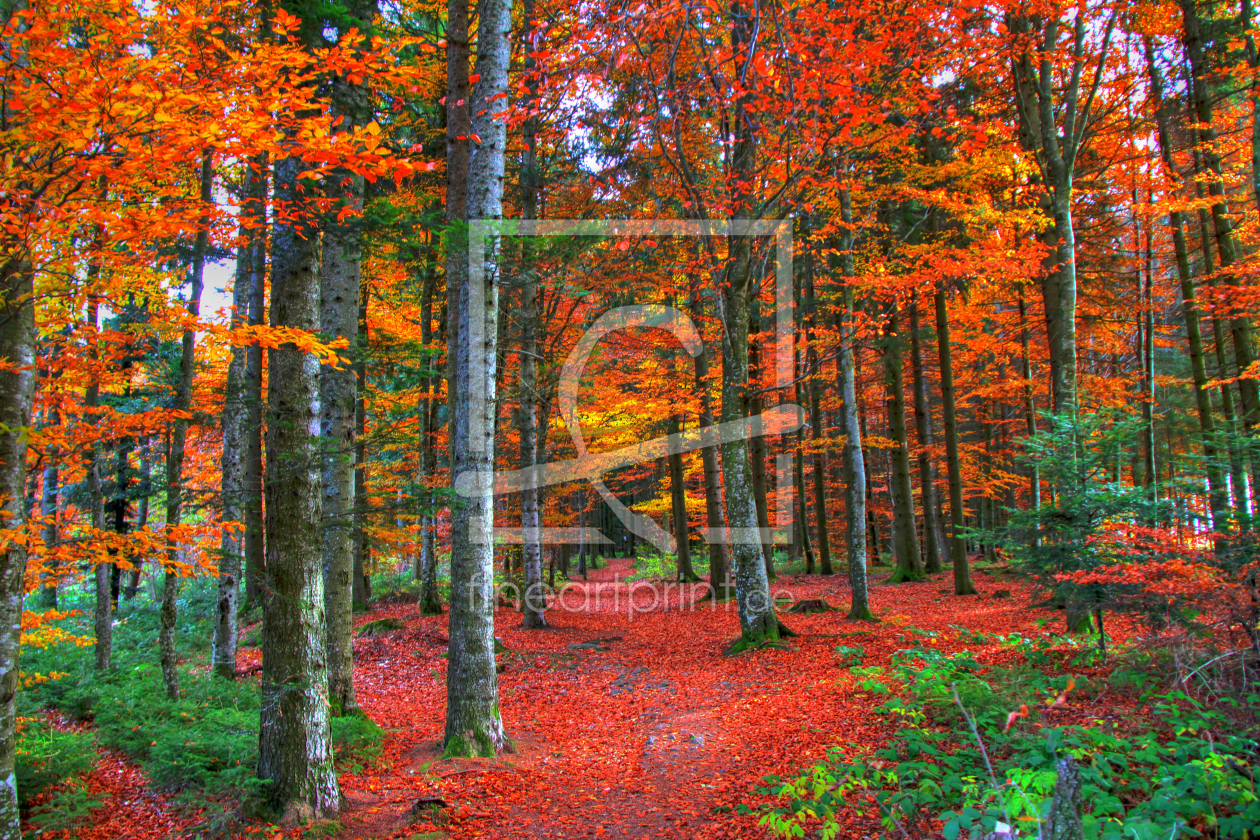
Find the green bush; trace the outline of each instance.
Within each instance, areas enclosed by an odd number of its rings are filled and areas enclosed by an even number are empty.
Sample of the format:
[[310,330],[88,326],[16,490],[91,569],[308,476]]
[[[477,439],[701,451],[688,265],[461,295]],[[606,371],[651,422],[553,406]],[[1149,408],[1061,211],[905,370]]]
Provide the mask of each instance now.
[[358,774],[365,767],[373,764],[380,758],[383,748],[384,730],[374,722],[362,714],[331,718],[331,737],[336,756],[338,769]]
[[[190,798],[256,794],[262,784],[255,777],[258,754],[260,696],[258,679],[223,680],[202,667],[180,666],[181,697],[177,700],[167,698],[158,662],[156,605],[123,602],[115,629],[113,669],[103,674],[94,670],[93,649],[62,647],[24,652],[24,669],[67,672],[67,676],[26,687],[19,694],[20,713],[30,715],[47,706],[93,723],[98,743],[125,753],[143,768],[156,788],[178,792]],[[179,656],[204,666],[211,632],[207,618],[214,593],[212,580],[192,581],[181,595],[181,623],[176,639]],[[365,717],[333,719],[333,741],[339,762],[359,768],[380,756],[381,729]],[[71,631],[90,636],[89,628],[68,626]],[[85,623],[91,616],[82,616],[76,622]]]
[[72,731],[61,731],[52,727],[44,720],[36,718],[25,720],[17,737],[15,773],[19,796],[19,807],[34,829],[35,836],[45,832],[62,831],[71,828],[101,804],[101,796],[88,793],[82,777],[91,770],[96,756],[95,740],[91,734]]
[[[1258,742],[1219,710],[1204,708],[1182,693],[1154,698],[1155,725],[1123,731],[1113,726],[1034,728],[1010,724],[1036,717],[1036,709],[1065,695],[1075,682],[1069,676],[1050,677],[1027,665],[982,672],[971,656],[917,648],[896,652],[890,676],[902,683],[904,694],[883,704],[878,711],[899,716],[904,725],[889,746],[855,758],[836,748],[825,761],[786,781],[772,776],[761,792],[776,795],[782,804],[762,814],[762,823],[780,837],[802,837],[808,824],[820,821],[821,838],[838,837],[837,815],[859,791],[874,796],[890,834],[930,833],[932,820],[940,820],[946,840],[991,835],[1000,823],[1019,827],[1021,836],[1037,837],[1049,815],[1061,758],[1077,760],[1086,840],[1165,840],[1172,835],[1209,833],[1219,838],[1247,838],[1260,822],[1260,805],[1253,772],[1258,752]],[[851,669],[868,677],[873,669]]]
[[55,785],[87,773],[92,767],[95,757],[95,740],[90,734],[73,731],[60,731],[49,726],[44,720],[27,720],[20,730],[16,750],[16,775],[21,807],[27,807],[31,801],[46,792]]

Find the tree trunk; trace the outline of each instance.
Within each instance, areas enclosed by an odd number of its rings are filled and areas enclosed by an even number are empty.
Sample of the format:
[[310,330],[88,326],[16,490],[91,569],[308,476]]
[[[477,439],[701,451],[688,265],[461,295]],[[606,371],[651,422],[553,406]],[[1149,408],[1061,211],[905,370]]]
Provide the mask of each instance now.
[[[701,449],[701,454],[705,493],[707,529],[710,536],[722,532],[725,527],[724,510],[725,506],[717,447],[706,447]],[[710,583],[713,598],[717,600],[728,600],[733,594],[728,545],[711,538],[708,542],[710,565]],[[709,381],[709,352],[706,346],[693,360],[695,386],[700,398],[699,425],[701,429],[714,425],[714,419]],[[692,320],[699,320],[702,308],[698,286],[693,286],[690,295],[689,307]]]
[[[246,482],[250,428],[247,371],[249,347],[234,344],[228,370],[221,421],[223,438],[221,464],[222,518],[224,522],[241,521],[246,504]],[[244,534],[240,532],[225,533],[221,540],[217,605],[214,628],[212,662],[214,673],[227,679],[235,679],[238,629],[238,597],[244,549]],[[248,321],[253,282],[262,282],[254,273],[254,250],[262,247],[261,238],[263,187],[261,172],[251,168],[247,176],[242,205],[242,219],[250,222],[240,226],[245,242],[238,253],[233,296],[232,328],[238,329]]]
[[943,526],[936,482],[936,468],[931,451],[934,441],[925,372],[919,313],[919,298],[917,290],[913,294],[910,306],[914,403],[914,410],[919,442],[918,462],[921,486],[921,497],[925,553],[925,569],[928,574],[941,572],[945,556]]
[[[425,400],[421,420],[422,429],[418,455],[419,469],[424,486],[420,490],[423,507],[420,513],[420,542],[419,563],[416,578],[421,584],[420,604],[422,615],[439,615],[442,611],[442,602],[437,583],[438,566],[436,536],[436,499],[431,486],[438,472],[435,436],[437,415],[436,410],[435,387],[439,378],[432,357],[423,359]],[[433,343],[432,326],[433,317],[432,305],[436,288],[436,273],[434,262],[436,251],[431,240],[427,256],[421,303],[422,343],[427,347]]]
[[[452,515],[452,586],[449,625],[450,642],[444,743],[447,756],[494,755],[507,745],[500,712],[494,655],[493,532],[494,512],[493,485],[497,355],[499,248],[497,234],[487,236],[488,253],[471,254],[483,267],[479,276],[465,275],[459,294],[453,434],[454,475],[481,474],[475,492]],[[469,157],[467,177],[467,218],[471,221],[501,218],[506,138],[507,83],[510,48],[511,0],[484,0],[479,7],[476,71],[479,78],[472,99],[472,132],[482,140]],[[451,0],[450,17],[459,15],[460,0]],[[462,172],[447,173],[452,182],[461,180]],[[448,88],[448,103],[456,92]],[[479,284],[474,300],[473,283]]]
[[371,596],[370,581],[367,571],[370,559],[370,546],[368,542],[365,522],[368,488],[368,477],[366,459],[367,323],[369,288],[365,281],[360,285],[358,311],[358,330],[359,356],[354,365],[355,372],[354,495],[356,503],[353,507],[351,588],[352,611],[366,611]]
[[918,580],[923,575],[915,522],[907,430],[906,426],[902,338],[898,323],[898,312],[894,303],[885,327],[884,367],[890,435],[894,443],[892,454],[892,477],[890,487],[894,520],[893,535],[897,566],[888,582],[893,583]]
[[[329,699],[331,713],[336,716],[358,713],[353,674],[353,647],[355,511],[359,501],[355,494],[357,379],[355,367],[322,365],[319,372],[320,430],[322,449],[322,550],[327,628]],[[351,347],[359,346],[359,295],[362,282],[362,215],[366,187],[362,176],[339,168],[325,184],[330,206],[324,222],[320,272],[320,332],[329,339],[345,339]],[[331,81],[331,115],[343,118],[342,131],[367,124],[370,115],[369,88],[336,75]],[[375,13],[375,1],[349,3],[349,15],[363,37],[368,36]],[[353,53],[362,53],[361,44],[349,45]]]
[[805,296],[808,300],[805,325],[807,367],[810,373],[809,386],[809,403],[811,434],[816,449],[811,455],[813,479],[815,516],[818,536],[817,544],[821,575],[834,575],[830,549],[825,482],[826,467],[824,450],[822,444],[825,438],[821,408],[820,363],[816,345],[814,328],[817,306],[813,276],[813,253],[807,253],[806,287]]
[[[167,696],[175,701],[180,695],[177,654],[174,640],[179,592],[184,574],[178,559],[179,549],[174,532],[182,523],[183,489],[183,466],[189,420],[176,418],[171,424],[166,471],[167,477],[165,582],[160,617],[159,643],[163,678]],[[210,216],[212,207],[213,151],[207,150],[203,154],[200,170],[200,200],[204,209],[194,246],[190,274],[190,292],[186,309],[191,319],[199,317],[205,262],[209,241]],[[195,374],[195,329],[186,328],[183,333],[179,381],[176,390],[174,410],[186,413],[191,410],[193,381]]]
[[[1230,483],[1233,487],[1235,515],[1243,532],[1249,530],[1251,521],[1250,509],[1248,504],[1247,481],[1240,449],[1238,417],[1232,389],[1228,383],[1223,383],[1219,389],[1222,400],[1222,423],[1221,446],[1228,456]],[[1198,211],[1200,249],[1203,261],[1203,274],[1214,297],[1217,288],[1211,239],[1211,221],[1207,210],[1201,207]],[[1211,319],[1215,357],[1217,367],[1216,378],[1225,379],[1232,375],[1223,319],[1215,314]],[[1195,164],[1195,184],[1197,196],[1201,201],[1207,192],[1199,177],[1201,173],[1200,154],[1196,151],[1191,154]]]
[[[853,319],[853,288],[847,284],[842,291],[843,302],[838,327],[839,354],[838,365],[842,403],[840,410],[842,428],[845,438],[843,463],[843,483],[845,487],[848,572],[851,594],[850,620],[876,620],[870,609],[867,578],[865,524],[866,516],[866,469],[857,401],[856,378],[853,349],[856,337]],[[852,275],[852,236],[846,227],[842,252],[846,278]],[[842,218],[848,223],[851,219],[849,193],[845,191],[841,195]]]
[[[677,452],[671,452],[667,458],[671,485],[671,501],[677,557],[677,578],[679,582],[694,582],[699,580],[692,567],[690,555],[688,515],[686,505],[686,494],[682,454]],[[682,431],[681,414],[671,414],[669,433],[674,436]]]
[[[1030,330],[1027,315],[1027,305],[1021,288],[1019,292],[1018,303],[1021,337],[1023,390],[1026,433],[1030,438],[1038,433],[1036,417],[1031,360],[1031,343]],[[1029,489],[1030,495],[1029,506],[1032,511],[1041,507],[1040,467],[1034,462],[1029,465]]]
[[[284,824],[303,823],[336,815],[341,803],[330,738],[324,578],[321,568],[319,426],[319,360],[292,343],[269,349],[266,510],[266,551],[263,622],[260,732],[258,778],[269,783],[267,795]],[[317,185],[297,179],[308,166],[300,157],[279,159],[275,167],[276,206],[287,209],[274,226],[272,252],[271,325],[315,332],[319,329],[320,294],[317,257],[318,217],[312,201]]]
[[[1220,156],[1216,149],[1217,136],[1213,124],[1213,107],[1207,77],[1209,71],[1197,8],[1196,0],[1178,0],[1183,13],[1185,47],[1191,74],[1190,94],[1193,111],[1199,125],[1198,132],[1202,141],[1201,155],[1210,176],[1207,185],[1212,200],[1211,213],[1219,256],[1222,279],[1233,290],[1243,286],[1234,267],[1239,257],[1226,197]],[[1246,371],[1256,358],[1256,348],[1251,321],[1246,315],[1240,314],[1230,318],[1229,325],[1232,336],[1236,361],[1240,371]],[[1260,422],[1260,382],[1254,379],[1240,378],[1238,382],[1242,405],[1242,431],[1251,438]],[[1253,489],[1260,485],[1260,455],[1253,451],[1250,458],[1250,484]]]
[[953,564],[955,595],[977,594],[970,576],[965,538],[960,535],[965,527],[965,511],[962,485],[957,412],[952,366],[952,354],[946,297],[944,289],[938,288],[935,294],[935,306],[946,443],[947,465],[951,515],[950,554]]
[[[777,578],[773,563],[773,541],[770,537],[769,506],[766,472],[767,451],[764,437],[756,436],[749,439],[749,447],[752,484],[760,532],[766,538],[761,542],[761,547],[767,578],[772,581]],[[749,350],[750,364],[750,382],[756,382],[760,368],[759,350],[755,342],[751,342]],[[759,395],[753,394],[749,399],[749,415],[756,417],[762,413],[763,404]],[[759,307],[754,303],[751,309],[750,330],[759,332]]]
[[[33,271],[29,259],[7,250],[5,260],[0,266],[0,360],[5,364],[0,370],[0,512],[7,528],[20,529],[25,521],[23,502],[26,471],[27,439],[26,431],[30,426],[36,379],[35,356],[36,334]],[[0,787],[0,836],[14,840],[22,837],[15,770],[17,733],[15,699],[19,683],[19,644],[27,554],[24,544],[16,540],[0,541],[0,625],[5,628],[0,637],[0,778],[7,780]]]
[[[264,432],[263,370],[265,357],[261,344],[250,344],[246,352],[246,374],[247,436],[243,498],[245,582],[245,602],[247,609],[262,603],[262,586],[265,576],[265,553],[263,436]],[[266,199],[269,164],[267,156],[263,154],[256,158],[254,164],[259,181],[257,188],[260,197],[256,205],[258,227],[255,231],[249,292],[248,317],[250,325],[261,326],[266,322],[267,232],[266,220],[267,210]]]
[[[39,593],[38,604],[42,609],[58,609],[58,577],[56,573],[54,555],[59,540],[58,507],[59,479],[59,461],[62,456],[59,447],[49,446],[48,463],[43,471],[40,501],[40,513],[44,521],[41,531],[41,536],[45,553],[45,573]],[[55,407],[49,411],[48,425],[53,426],[59,425],[60,420]]]
[[[534,263],[534,239],[526,237],[521,240],[522,267],[522,344],[520,358],[520,468],[530,468],[538,463],[539,438],[537,357],[539,349],[539,333],[545,324],[542,316],[538,278]],[[542,576],[542,523],[540,511],[540,489],[532,485],[522,490],[521,511],[523,569],[522,626],[531,629],[547,628],[546,597]],[[538,215],[539,178],[537,149],[538,117],[538,80],[535,73],[536,31],[534,23],[534,0],[524,0],[523,52],[525,56],[526,88],[530,113],[523,125],[525,152],[520,176],[522,220],[535,220]]]

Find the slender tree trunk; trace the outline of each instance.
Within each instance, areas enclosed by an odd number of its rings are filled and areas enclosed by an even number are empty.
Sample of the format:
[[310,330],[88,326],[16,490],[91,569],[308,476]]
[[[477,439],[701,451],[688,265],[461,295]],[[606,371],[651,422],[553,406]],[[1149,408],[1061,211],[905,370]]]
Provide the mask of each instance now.
[[[837,362],[841,395],[841,427],[845,436],[842,467],[846,506],[846,527],[849,581],[851,590],[851,607],[848,615],[849,619],[876,620],[870,609],[867,578],[865,529],[866,511],[866,470],[857,400],[856,375],[853,350],[856,337],[853,319],[853,288],[847,284],[842,291],[842,306],[838,325],[839,356]],[[852,235],[847,227],[843,235],[841,258],[846,279],[853,274]],[[847,190],[841,193],[842,220],[851,224],[850,196]]]
[[805,296],[809,299],[805,324],[807,365],[810,373],[809,388],[809,403],[811,434],[816,449],[811,455],[813,478],[815,517],[818,531],[817,543],[821,575],[834,575],[830,549],[825,482],[826,467],[823,446],[824,435],[819,377],[821,365],[816,347],[814,326],[817,306],[813,276],[813,258],[811,252],[807,256],[806,285]]
[[[163,678],[167,696],[174,700],[180,696],[177,654],[174,638],[177,615],[178,595],[184,575],[179,559],[179,547],[174,531],[182,524],[183,502],[183,466],[189,420],[176,418],[171,424],[166,471],[167,477],[165,582],[160,617],[159,643]],[[207,150],[203,155],[200,170],[200,199],[204,210],[194,246],[190,275],[191,289],[187,305],[188,314],[193,319],[198,318],[203,284],[204,267],[209,240],[210,215],[212,207],[213,151]],[[176,390],[174,410],[186,413],[191,409],[193,380],[195,375],[195,329],[186,328],[183,333],[179,381]]]
[[[1219,389],[1222,400],[1222,416],[1221,447],[1228,456],[1230,483],[1233,487],[1235,515],[1242,530],[1249,530],[1251,520],[1247,489],[1247,481],[1239,444],[1239,423],[1233,392],[1229,384],[1222,384]],[[1211,293],[1215,295],[1217,287],[1212,247],[1211,220],[1207,210],[1201,207],[1198,211],[1200,250],[1203,261],[1203,275],[1206,279]],[[1217,379],[1227,379],[1232,373],[1223,319],[1214,315],[1211,320]],[[1192,156],[1195,162],[1196,186],[1197,197],[1201,200],[1207,195],[1203,183],[1198,177],[1201,173],[1200,156],[1196,150]]]
[[887,407],[891,437],[894,443],[892,454],[892,478],[890,486],[894,520],[893,534],[897,566],[888,583],[918,580],[923,574],[916,531],[905,408],[902,336],[899,329],[898,313],[895,307],[890,313],[885,328],[886,345],[884,351],[885,381],[887,392]]
[[[94,593],[95,667],[99,672],[111,668],[113,616],[110,588],[110,563],[98,562],[93,570]],[[104,530],[104,504],[100,470],[100,452],[95,445],[85,452],[85,466],[91,524],[93,531],[98,533]],[[89,354],[95,363],[99,359],[99,350],[96,343],[99,339],[99,307],[96,297],[91,296],[88,303],[87,326],[92,344]],[[99,375],[94,372],[85,394],[84,406],[89,413],[100,405]],[[89,282],[95,281],[95,274],[99,272],[99,265],[89,266]]]
[[[357,380],[355,367],[322,365],[319,373],[320,427],[322,450],[322,563],[324,576],[330,708],[335,717],[359,712],[354,690],[353,646],[355,515],[359,500],[355,495]],[[330,208],[324,220],[320,273],[320,331],[326,337],[346,340],[351,348],[359,344],[359,299],[362,282],[362,215],[366,186],[363,176],[339,168],[325,186]],[[331,114],[342,119],[342,131],[367,124],[370,116],[369,88],[336,75],[330,82]],[[376,10],[375,0],[357,0],[346,5],[349,15],[363,38],[369,37]],[[348,47],[353,54],[363,53],[363,40]]]
[[[866,504],[867,520],[871,541],[872,565],[883,565],[883,545],[879,528],[878,516],[875,509],[875,500],[872,464],[871,458],[864,453],[863,464],[865,468]],[[864,441],[867,437],[866,419],[864,407],[859,396],[858,407],[859,427]],[[856,363],[858,355],[856,346],[854,350],[855,372],[855,381],[858,376]]]
[[[452,587],[449,626],[450,643],[444,744],[447,755],[494,755],[507,745],[499,708],[498,687],[494,656],[493,531],[494,512],[493,481],[479,480],[476,491],[452,513]],[[491,476],[494,466],[495,389],[497,368],[498,280],[500,269],[498,236],[487,236],[488,253],[472,255],[483,267],[478,277],[467,275],[459,295],[453,449],[455,477],[469,473]],[[472,132],[482,140],[469,157],[467,180],[467,219],[493,220],[501,217],[506,138],[506,120],[511,0],[484,0],[479,7],[476,71],[479,78],[472,98]],[[454,16],[459,0],[452,0],[450,11]],[[473,301],[472,283],[480,284]],[[457,180],[461,173],[448,173],[448,177]],[[448,103],[455,92],[448,89]]]
[[[143,491],[138,503],[136,530],[142,532],[147,529],[150,507],[151,464],[150,443],[147,436],[142,436],[138,443],[140,471],[140,484]],[[123,596],[129,602],[138,594],[145,557],[133,557],[128,584],[124,589]]]
[[931,452],[934,441],[928,397],[919,316],[919,299],[917,289],[913,294],[910,306],[910,323],[912,343],[914,410],[919,441],[918,463],[920,476],[923,517],[924,544],[926,548],[925,569],[929,574],[941,571],[945,554],[943,526],[936,482],[936,468]]
[[368,337],[367,332],[367,319],[369,288],[365,281],[360,285],[358,312],[358,329],[359,357],[354,364],[355,373],[354,496],[356,503],[353,507],[352,522],[352,584],[351,595],[353,611],[366,611],[371,597],[370,580],[367,570],[370,564],[371,547],[368,541],[365,522],[368,491],[368,477],[366,457],[366,413]]
[[[426,396],[422,418],[422,436],[419,449],[420,472],[425,485],[420,491],[424,505],[420,518],[420,539],[419,574],[417,578],[421,584],[420,604],[422,615],[439,615],[442,611],[442,601],[438,586],[438,564],[436,538],[436,499],[431,484],[438,472],[435,436],[436,426],[436,413],[435,386],[438,378],[432,357],[426,357],[423,362],[425,366],[424,385]],[[431,244],[427,256],[421,306],[422,342],[427,347],[433,343],[432,326],[433,317],[432,306],[436,285],[436,272],[433,264],[437,251]]]
[[[261,344],[250,344],[246,352],[246,378],[247,434],[243,496],[243,519],[245,526],[243,541],[245,568],[245,602],[247,609],[262,603],[262,584],[265,577],[264,468],[263,440],[264,426],[263,373],[265,357]],[[248,317],[250,325],[261,326],[266,322],[267,232],[266,220],[267,206],[266,200],[269,163],[267,156],[263,154],[256,158],[253,165],[259,178],[257,210],[259,227],[255,229],[249,290]]]
[[[250,428],[247,372],[249,347],[234,344],[228,369],[221,422],[223,439],[221,462],[223,513],[223,522],[234,522],[242,519],[246,502],[246,482]],[[244,534],[240,532],[225,533],[221,540],[217,606],[214,628],[212,663],[214,674],[229,679],[235,679],[238,627],[238,597],[244,549]],[[232,328],[236,329],[247,323],[254,276],[254,250],[261,247],[263,185],[260,171],[251,168],[247,178],[242,209],[242,234],[246,241],[238,253],[233,296]]]
[[953,564],[955,595],[966,595],[977,594],[970,576],[965,539],[961,535],[965,525],[965,511],[963,495],[956,400],[952,366],[952,354],[946,297],[944,289],[938,288],[935,294],[935,306],[946,443],[947,465],[951,515],[950,554]]
[[[4,364],[0,368],[0,515],[7,528],[20,529],[25,521],[23,502],[26,471],[27,439],[26,431],[30,426],[35,387],[36,338],[33,270],[29,258],[5,248],[6,259],[0,265],[0,359]],[[0,838],[18,840],[22,837],[15,770],[17,733],[15,700],[19,684],[19,644],[27,553],[23,542],[3,539],[0,546],[0,625],[6,628],[0,636],[0,775],[5,781],[0,787]]]
[[[267,796],[285,824],[303,823],[337,814],[341,803],[330,736],[324,578],[321,566],[319,424],[319,359],[292,343],[269,349],[266,510],[266,553],[263,616],[260,733],[258,777],[268,783]],[[317,254],[318,216],[311,200],[317,186],[298,177],[309,165],[299,157],[286,157],[275,164],[275,200],[278,209],[272,244],[271,325],[315,332],[319,329],[320,295]]]
[[[722,532],[726,524],[724,514],[725,503],[721,479],[718,447],[704,447],[701,451],[706,507],[706,522],[710,535]],[[727,544],[709,539],[710,583],[713,599],[728,600],[734,593],[730,572],[730,558]],[[714,425],[714,419],[709,381],[709,350],[703,347],[700,353],[693,360],[696,389],[700,397],[699,425],[701,429]],[[689,307],[692,319],[699,319],[702,312],[698,288],[692,287]]]
[[[679,582],[694,582],[699,580],[692,567],[690,555],[688,515],[686,505],[686,494],[682,453],[671,452],[667,458],[671,485],[671,501],[677,557],[677,578]],[[676,413],[671,415],[669,432],[672,436],[682,431],[681,414]]]
[[[1226,197],[1220,156],[1216,149],[1217,136],[1213,124],[1214,117],[1211,92],[1208,86],[1208,66],[1197,8],[1196,0],[1179,0],[1183,15],[1185,48],[1191,71],[1190,90],[1193,112],[1199,124],[1198,132],[1202,141],[1201,156],[1209,175],[1207,187],[1212,200],[1211,213],[1219,256],[1222,280],[1232,290],[1240,289],[1242,283],[1234,266],[1240,261]],[[1231,317],[1229,321],[1237,364],[1240,371],[1246,371],[1256,358],[1256,348],[1251,320],[1243,313]],[[1238,383],[1242,406],[1242,431],[1251,438],[1260,422],[1260,383],[1255,379],[1239,378]],[[1253,450],[1250,454],[1250,484],[1253,489],[1260,485],[1260,455]]]
[[[749,440],[750,461],[754,498],[756,503],[759,527],[763,535],[770,534],[768,486],[766,472],[767,451],[764,438],[759,436]],[[773,541],[767,538],[761,544],[767,578],[771,580],[778,579],[773,563]],[[763,410],[761,398],[754,397],[749,400],[749,416],[759,416]]]
[[[538,464],[539,444],[537,357],[539,350],[539,332],[544,326],[540,302],[540,292],[534,257],[533,239],[526,237],[521,241],[522,264],[522,338],[520,380],[520,468],[529,468]],[[533,629],[546,628],[546,597],[542,576],[542,525],[539,488],[530,486],[521,493],[521,522],[523,534],[523,567],[522,622],[524,627]],[[537,50],[534,0],[524,0],[523,51],[525,55],[526,88],[530,113],[523,126],[525,153],[520,179],[523,220],[535,220],[538,215],[539,174],[537,149],[538,119],[538,84],[534,54]]]
[[[1031,361],[1031,341],[1029,324],[1027,316],[1027,305],[1021,287],[1018,298],[1021,337],[1023,390],[1026,432],[1030,438],[1038,433],[1036,418]],[[1034,462],[1029,465],[1029,475],[1030,509],[1037,510],[1041,505],[1041,484],[1039,466]]]

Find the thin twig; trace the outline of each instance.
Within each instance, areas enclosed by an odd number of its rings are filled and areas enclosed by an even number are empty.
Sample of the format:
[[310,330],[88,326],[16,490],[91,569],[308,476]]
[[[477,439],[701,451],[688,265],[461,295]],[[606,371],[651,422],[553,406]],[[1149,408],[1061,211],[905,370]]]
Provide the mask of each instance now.
[[[978,744],[992,783],[996,792],[1000,787],[981,737],[973,720],[963,705],[957,691],[956,682],[951,682],[951,688],[956,703],[968,724]],[[1014,825],[1004,803],[999,794],[999,801],[1001,805],[1004,818],[1007,825]]]

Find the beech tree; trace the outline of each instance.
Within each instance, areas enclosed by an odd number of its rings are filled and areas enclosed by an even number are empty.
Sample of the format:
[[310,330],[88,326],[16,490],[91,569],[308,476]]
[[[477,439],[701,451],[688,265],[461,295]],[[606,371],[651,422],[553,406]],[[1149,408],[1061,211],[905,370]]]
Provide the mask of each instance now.
[[[486,253],[469,254],[471,264],[481,264],[478,276],[462,272],[447,280],[459,284],[457,311],[459,322],[454,345],[455,381],[452,426],[453,476],[476,476],[476,491],[452,512],[450,639],[444,744],[447,755],[493,755],[508,745],[499,708],[495,658],[492,530],[494,526],[493,490],[498,279],[501,268],[498,237],[491,234],[484,245]],[[466,217],[469,222],[501,219],[507,129],[505,116],[510,46],[511,0],[482,0],[478,8],[479,21],[475,71],[478,79],[470,100],[470,133],[480,139],[468,155]],[[448,83],[448,103],[457,93],[459,73],[454,87]],[[458,52],[457,32],[450,32],[447,40]]]

